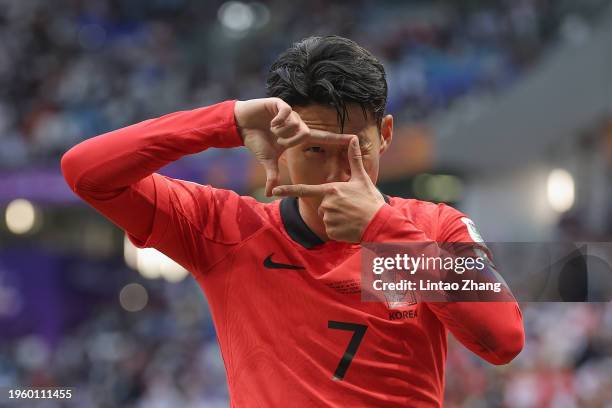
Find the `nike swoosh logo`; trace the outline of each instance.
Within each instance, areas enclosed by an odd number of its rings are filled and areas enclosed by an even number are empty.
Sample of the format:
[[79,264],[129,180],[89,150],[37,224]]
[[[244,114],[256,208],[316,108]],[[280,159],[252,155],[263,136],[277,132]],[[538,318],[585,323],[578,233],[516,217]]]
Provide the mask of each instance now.
[[275,254],[273,253],[266,258],[265,259],[263,263],[264,267],[271,269],[284,269],[297,270],[301,270],[305,269],[303,266],[288,264],[274,262],[271,257]]

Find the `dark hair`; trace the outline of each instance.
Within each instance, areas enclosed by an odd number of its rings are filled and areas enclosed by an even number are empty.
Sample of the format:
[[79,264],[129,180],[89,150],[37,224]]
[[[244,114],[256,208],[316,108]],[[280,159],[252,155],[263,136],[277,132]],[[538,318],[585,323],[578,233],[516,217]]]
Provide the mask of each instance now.
[[347,103],[355,103],[360,105],[366,118],[369,112],[374,118],[379,129],[385,109],[387,98],[387,83],[383,65],[368,51],[353,41],[339,36],[307,37],[281,54],[271,66],[266,83],[268,96],[281,98],[291,106],[304,106],[312,104],[330,105],[336,109],[342,132],[348,115]]

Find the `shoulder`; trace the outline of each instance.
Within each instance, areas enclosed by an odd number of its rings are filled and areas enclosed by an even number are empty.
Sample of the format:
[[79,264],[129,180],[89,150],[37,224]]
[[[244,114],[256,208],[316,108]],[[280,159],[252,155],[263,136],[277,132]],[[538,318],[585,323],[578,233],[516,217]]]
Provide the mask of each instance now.
[[423,230],[428,230],[437,242],[482,242],[482,238],[473,221],[464,213],[446,204],[442,203],[438,204],[430,202],[413,199],[406,199],[398,197],[390,197],[390,204],[407,216],[410,216],[415,224]]
[[389,203],[391,206],[404,213],[412,215],[413,217],[417,216],[422,217],[435,217],[437,213],[439,205],[431,202],[414,199],[409,199],[398,197],[389,197]]
[[166,185],[169,191],[169,199],[176,211],[187,217],[199,228],[203,230],[209,230],[214,235],[214,230],[227,229],[232,225],[236,226],[235,231],[239,238],[243,238],[252,234],[272,221],[273,208],[279,204],[275,202],[269,203],[263,203],[250,196],[241,195],[232,190],[219,188],[188,181],[161,176],[160,181]]

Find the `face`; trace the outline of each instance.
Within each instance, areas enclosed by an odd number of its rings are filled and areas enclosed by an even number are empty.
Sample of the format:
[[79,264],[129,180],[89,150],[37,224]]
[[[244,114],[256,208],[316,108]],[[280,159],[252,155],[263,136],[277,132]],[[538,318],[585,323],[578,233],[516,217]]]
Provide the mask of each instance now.
[[[284,161],[288,168],[292,183],[315,185],[334,182],[348,182],[351,177],[347,145],[325,145],[308,142],[287,149],[284,155]],[[375,185],[377,181],[380,157],[387,149],[392,139],[393,121],[390,115],[385,116],[382,121],[380,131],[371,115],[365,118],[360,105],[349,105],[348,116],[342,133],[358,135],[365,170]],[[311,105],[304,107],[293,107],[310,129],[316,129],[340,133],[340,126],[337,120],[337,111],[333,108],[321,105]],[[316,210],[320,204],[321,198],[305,198],[303,202]]]

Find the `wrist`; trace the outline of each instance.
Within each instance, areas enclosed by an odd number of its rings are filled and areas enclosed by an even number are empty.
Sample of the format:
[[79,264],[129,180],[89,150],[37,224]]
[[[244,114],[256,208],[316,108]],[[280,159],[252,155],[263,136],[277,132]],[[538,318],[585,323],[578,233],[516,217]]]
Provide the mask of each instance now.
[[242,131],[241,122],[240,118],[241,120],[244,105],[244,101],[236,100],[234,104],[233,113],[234,111],[234,121],[236,129],[238,135],[242,141],[243,145],[244,143],[244,136]]

